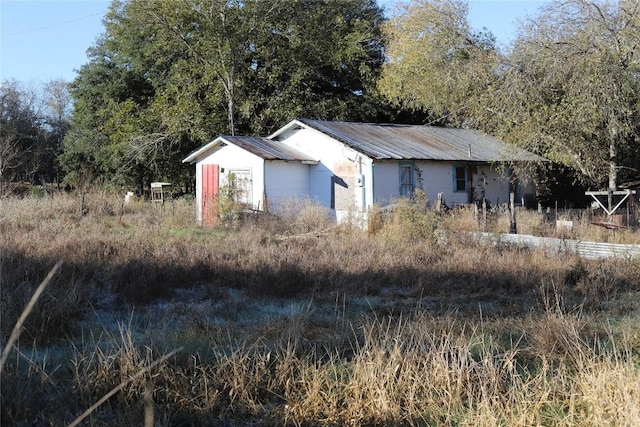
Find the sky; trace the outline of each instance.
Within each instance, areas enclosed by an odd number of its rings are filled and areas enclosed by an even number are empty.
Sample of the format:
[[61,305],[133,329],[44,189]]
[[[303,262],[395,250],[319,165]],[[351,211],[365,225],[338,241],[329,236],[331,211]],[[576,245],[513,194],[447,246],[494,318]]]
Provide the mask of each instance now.
[[[77,70],[88,61],[86,52],[103,32],[102,19],[108,8],[109,0],[0,0],[0,81],[13,80],[34,84],[57,80],[71,81],[75,78]],[[506,46],[513,40],[519,21],[535,13],[536,9],[549,0],[470,0],[469,21],[474,29],[486,28],[496,36],[499,45]],[[379,0],[380,4],[392,6],[395,0]]]

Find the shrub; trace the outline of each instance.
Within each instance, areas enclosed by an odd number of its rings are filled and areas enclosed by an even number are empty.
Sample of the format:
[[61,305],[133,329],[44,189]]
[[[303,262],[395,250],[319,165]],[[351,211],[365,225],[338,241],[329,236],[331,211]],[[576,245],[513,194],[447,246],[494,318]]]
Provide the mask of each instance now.
[[428,201],[424,192],[417,190],[412,199],[401,198],[396,206],[384,215],[383,224],[381,232],[384,236],[393,241],[400,241],[408,243],[413,243],[425,240],[434,240],[434,232],[437,226],[437,218],[436,213],[428,209]]

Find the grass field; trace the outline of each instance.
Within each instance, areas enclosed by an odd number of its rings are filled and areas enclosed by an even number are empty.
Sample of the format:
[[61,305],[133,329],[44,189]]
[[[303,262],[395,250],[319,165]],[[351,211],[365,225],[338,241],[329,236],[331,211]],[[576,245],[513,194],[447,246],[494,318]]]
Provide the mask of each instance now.
[[[140,200],[124,207],[119,197],[95,191],[82,202],[79,196],[65,194],[0,200],[0,333],[4,352],[13,328],[35,290],[58,260],[63,263],[24,322],[20,337],[1,367],[1,425],[66,425],[88,411],[81,425],[241,426],[248,425],[451,425],[640,426],[640,259],[587,260],[511,247],[483,246],[465,233],[479,229],[472,210],[461,209],[438,215],[415,204],[401,203],[394,214],[373,220],[369,231],[331,224],[324,209],[308,203],[292,203],[283,218],[251,217],[220,227],[202,228],[195,225],[193,201],[179,199],[158,209]],[[638,231],[613,233],[579,222],[571,233],[580,238],[639,243]],[[523,233],[555,232],[534,213],[521,212],[518,223]],[[489,231],[507,231],[506,216],[492,215]]]

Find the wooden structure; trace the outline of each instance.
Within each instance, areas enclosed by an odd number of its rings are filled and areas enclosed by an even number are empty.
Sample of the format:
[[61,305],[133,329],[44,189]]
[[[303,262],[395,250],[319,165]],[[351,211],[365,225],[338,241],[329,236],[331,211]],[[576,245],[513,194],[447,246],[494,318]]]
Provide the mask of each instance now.
[[152,204],[162,204],[166,201],[171,199],[171,184],[164,182],[152,182],[151,185],[151,198]]
[[[589,191],[585,192],[585,195],[591,196],[604,211],[608,217],[608,222],[592,222],[592,224],[612,230],[623,228],[626,228],[621,224],[616,224],[613,220],[614,214],[622,204],[630,198],[630,196],[636,194],[636,190],[621,190],[617,191]],[[610,211],[598,197],[607,198],[614,196],[622,197],[621,198],[618,203],[611,207]]]

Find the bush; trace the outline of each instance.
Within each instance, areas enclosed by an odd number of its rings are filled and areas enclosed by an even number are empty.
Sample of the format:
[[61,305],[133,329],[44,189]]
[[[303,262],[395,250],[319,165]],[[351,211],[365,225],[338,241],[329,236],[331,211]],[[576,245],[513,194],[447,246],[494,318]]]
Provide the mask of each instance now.
[[376,229],[380,229],[381,233],[392,241],[400,241],[408,243],[413,243],[425,240],[434,240],[434,232],[437,228],[437,214],[428,208],[428,200],[425,193],[420,191],[416,191],[412,199],[401,198],[395,208],[383,214],[382,227],[377,223],[379,219],[372,219]]

